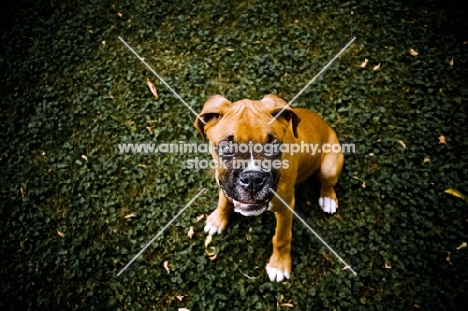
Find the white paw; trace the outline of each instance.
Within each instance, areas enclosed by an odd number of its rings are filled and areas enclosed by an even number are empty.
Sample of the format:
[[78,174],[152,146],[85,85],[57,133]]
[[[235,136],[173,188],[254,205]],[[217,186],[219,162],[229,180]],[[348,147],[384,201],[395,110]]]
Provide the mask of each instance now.
[[335,201],[331,198],[327,197],[320,197],[319,200],[319,204],[321,208],[325,213],[329,213],[331,214],[335,213],[337,209],[337,205]]
[[207,220],[207,222],[204,228],[204,232],[206,232],[210,235],[212,235],[217,234],[215,233],[221,234],[222,230],[221,228],[213,225],[209,222]]
[[273,281],[281,282],[285,279],[284,278],[288,279],[290,278],[290,274],[288,272],[284,271],[274,268],[270,267],[267,263],[266,270],[269,277],[270,281],[275,282]]

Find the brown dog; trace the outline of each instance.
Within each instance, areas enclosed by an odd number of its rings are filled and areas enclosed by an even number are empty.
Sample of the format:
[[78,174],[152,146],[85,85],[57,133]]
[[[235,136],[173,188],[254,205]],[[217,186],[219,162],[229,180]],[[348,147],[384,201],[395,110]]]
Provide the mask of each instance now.
[[[220,95],[215,95],[208,99],[194,124],[195,128],[205,137],[205,134],[215,147],[211,152],[214,161],[218,164],[215,173],[216,180],[221,189],[216,210],[208,217],[205,229],[210,235],[222,232],[227,226],[231,213],[235,211],[248,216],[257,215],[268,209],[276,214],[277,224],[275,235],[272,240],[273,246],[273,253],[266,267],[270,280],[279,282],[290,277],[292,263],[290,254],[292,234],[292,224],[293,214],[273,193],[270,188],[274,190],[290,207],[294,208],[294,186],[316,173],[321,186],[319,204],[326,213],[335,213],[338,203],[334,189],[341,171],[344,158],[340,148],[338,139],[334,131],[316,114],[305,109],[293,109],[287,106],[286,102],[275,95],[267,95],[260,101],[246,99],[232,103]],[[280,112],[282,112],[273,122],[269,122]]]

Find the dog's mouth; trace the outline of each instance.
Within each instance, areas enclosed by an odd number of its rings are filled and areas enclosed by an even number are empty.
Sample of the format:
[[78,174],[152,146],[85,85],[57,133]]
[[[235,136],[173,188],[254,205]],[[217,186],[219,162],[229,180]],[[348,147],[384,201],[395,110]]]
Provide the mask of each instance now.
[[226,195],[225,195],[228,200],[234,205],[234,211],[239,213],[245,216],[255,216],[259,215],[268,209],[269,201],[270,200],[249,200],[244,202],[238,201]]

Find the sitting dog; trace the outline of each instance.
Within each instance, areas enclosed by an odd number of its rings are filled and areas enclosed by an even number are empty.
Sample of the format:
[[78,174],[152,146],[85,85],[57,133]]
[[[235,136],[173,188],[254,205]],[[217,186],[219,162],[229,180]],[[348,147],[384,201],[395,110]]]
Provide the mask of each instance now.
[[208,99],[194,124],[195,128],[202,134],[203,138],[208,137],[214,147],[210,152],[216,164],[215,177],[220,189],[217,208],[207,218],[205,231],[212,235],[221,233],[226,227],[233,211],[249,216],[259,215],[267,209],[275,214],[277,222],[276,231],[272,239],[273,252],[266,267],[270,280],[279,282],[290,277],[292,263],[290,253],[291,246],[293,213],[273,194],[272,189],[293,209],[295,204],[294,186],[316,173],[321,186],[319,204],[324,212],[335,213],[338,206],[338,202],[334,189],[343,165],[344,158],[340,148],[335,148],[339,143],[336,133],[317,114],[302,108],[292,109],[279,96],[269,94],[260,101],[245,99],[233,103],[218,94]]

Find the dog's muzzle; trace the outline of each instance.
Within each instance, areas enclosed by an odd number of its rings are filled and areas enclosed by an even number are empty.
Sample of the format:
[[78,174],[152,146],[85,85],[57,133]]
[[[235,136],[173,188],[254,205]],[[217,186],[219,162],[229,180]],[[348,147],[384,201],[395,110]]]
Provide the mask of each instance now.
[[257,216],[267,210],[272,196],[269,192],[269,189],[272,185],[271,175],[260,170],[243,170],[238,176],[234,182],[234,191],[229,191],[233,195],[229,195],[227,191],[222,186],[225,197],[234,205],[234,211],[240,213],[245,216]]

